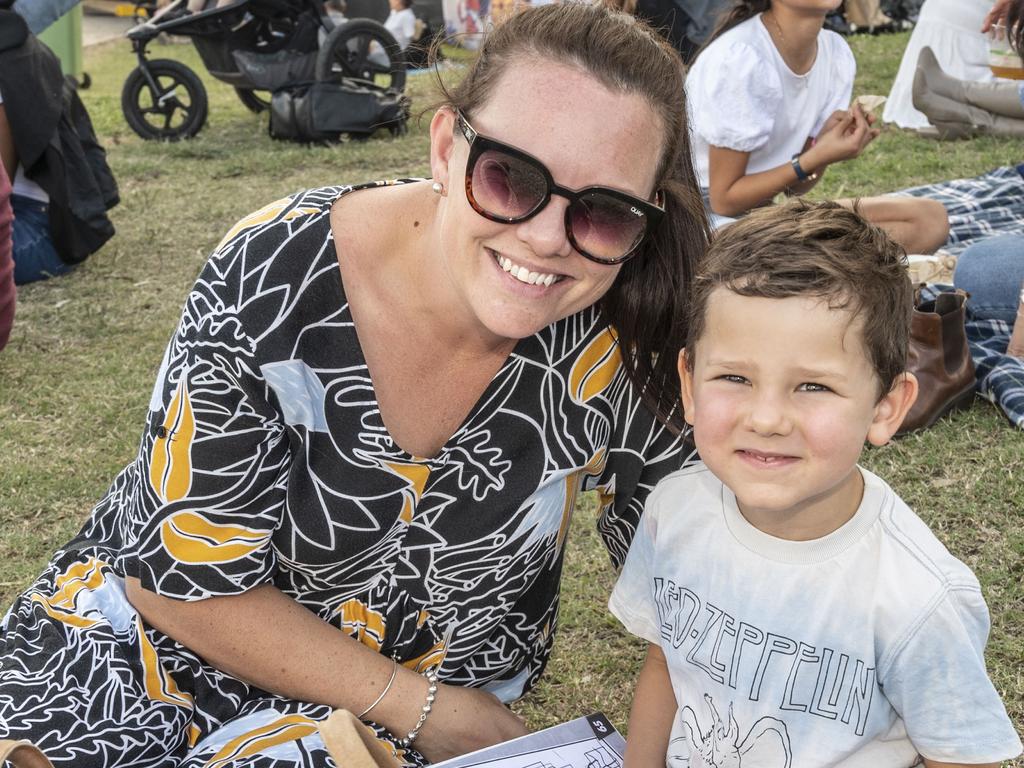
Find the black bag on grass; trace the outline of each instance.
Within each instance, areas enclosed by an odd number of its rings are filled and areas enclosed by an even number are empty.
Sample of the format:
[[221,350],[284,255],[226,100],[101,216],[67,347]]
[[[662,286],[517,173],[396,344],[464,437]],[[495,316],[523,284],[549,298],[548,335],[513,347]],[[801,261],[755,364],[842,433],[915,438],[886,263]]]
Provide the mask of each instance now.
[[400,92],[342,80],[342,82],[306,82],[289,84],[273,92],[271,101],[269,131],[272,138],[300,142],[337,141],[343,133],[359,137],[368,136],[380,128],[387,128],[395,135],[405,134],[410,104],[409,98]]

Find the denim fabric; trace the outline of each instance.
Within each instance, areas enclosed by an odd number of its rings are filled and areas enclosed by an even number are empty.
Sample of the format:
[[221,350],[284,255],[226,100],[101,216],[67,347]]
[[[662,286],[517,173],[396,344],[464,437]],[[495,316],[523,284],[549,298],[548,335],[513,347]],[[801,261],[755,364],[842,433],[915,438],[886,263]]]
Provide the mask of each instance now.
[[15,266],[15,284],[20,285],[63,274],[69,271],[72,267],[61,260],[55,249],[50,235],[48,211],[48,205],[32,199],[18,195],[11,195],[11,202],[15,219],[12,233],[13,255]]
[[42,32],[73,7],[78,4],[79,0],[17,0],[12,9],[24,18],[31,32],[36,35]]
[[1004,321],[1012,326],[1016,318],[1021,288],[1024,283],[1024,236],[1017,233],[990,238],[969,247],[959,256],[954,274],[954,285],[970,293],[969,307],[974,317],[988,320],[992,319]]
[[722,228],[736,221],[738,217],[734,218],[720,215],[714,212],[711,207],[709,190],[701,186],[700,190],[704,206],[712,231]]

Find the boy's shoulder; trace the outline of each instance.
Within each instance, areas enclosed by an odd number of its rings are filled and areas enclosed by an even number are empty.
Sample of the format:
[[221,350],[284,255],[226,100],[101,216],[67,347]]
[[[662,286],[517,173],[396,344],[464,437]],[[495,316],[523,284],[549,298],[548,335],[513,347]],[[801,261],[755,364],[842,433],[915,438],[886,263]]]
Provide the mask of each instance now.
[[652,498],[657,497],[669,498],[682,493],[710,493],[719,496],[723,487],[721,482],[707,467],[702,461],[696,461],[666,475],[657,483],[651,493]]
[[645,508],[644,517],[654,521],[664,516],[679,524],[684,524],[679,518],[687,520],[686,524],[691,524],[694,515],[721,508],[724,485],[703,463],[699,461],[688,465],[667,475],[658,481],[648,498]]
[[881,544],[886,550],[887,556],[902,562],[905,567],[919,570],[947,588],[969,587],[978,588],[978,582],[970,568],[951,553],[919,515],[913,511],[893,489],[883,480],[869,471],[861,469],[866,486],[877,485],[884,491],[879,496],[882,506],[878,517],[881,531]]
[[870,538],[871,547],[862,555],[873,560],[870,564],[862,562],[865,576],[871,575],[873,599],[873,621],[881,643],[880,671],[886,669],[889,663],[920,630],[939,616],[956,617],[958,622],[977,627],[978,633],[987,634],[988,613],[977,578],[968,566],[952,554],[923,520],[882,480],[863,469],[866,487],[881,486],[887,492],[882,495],[876,531]]

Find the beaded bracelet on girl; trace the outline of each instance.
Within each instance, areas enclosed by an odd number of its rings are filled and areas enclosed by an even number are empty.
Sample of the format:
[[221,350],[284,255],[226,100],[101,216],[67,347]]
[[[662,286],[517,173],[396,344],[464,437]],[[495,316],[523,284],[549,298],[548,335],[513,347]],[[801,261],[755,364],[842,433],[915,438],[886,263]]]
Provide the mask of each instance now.
[[408,733],[404,738],[398,740],[398,746],[405,749],[411,746],[417,738],[432,709],[438,688],[438,677],[436,669],[426,672],[426,678],[428,682],[428,688],[425,703],[421,709],[421,713],[415,726]]

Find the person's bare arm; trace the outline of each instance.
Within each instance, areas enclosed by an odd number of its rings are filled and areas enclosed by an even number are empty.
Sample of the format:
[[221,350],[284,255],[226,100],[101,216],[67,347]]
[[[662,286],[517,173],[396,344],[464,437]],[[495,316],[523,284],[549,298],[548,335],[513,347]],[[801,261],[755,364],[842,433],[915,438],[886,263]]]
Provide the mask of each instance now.
[[795,170],[788,164],[754,174],[746,174],[750,153],[711,145],[709,152],[709,194],[711,209],[715,214],[734,217],[770,201],[773,196],[798,181]]
[[3,165],[9,179],[13,180],[18,161],[17,154],[15,149],[11,132],[4,105],[0,102],[0,161]]
[[[790,162],[762,172],[751,174],[746,173],[750,153],[719,147],[711,146],[709,157],[709,194],[712,210],[719,215],[734,216],[767,203],[777,194],[788,189],[800,195],[814,184],[812,180],[800,182]],[[801,167],[808,173],[821,172],[830,164],[855,157],[878,135],[859,108],[855,108],[829,121],[830,125],[819,137],[817,142],[800,154]]]
[[[143,588],[137,578],[126,578],[127,597],[147,623],[189,648],[214,667],[261,688],[300,701],[319,703],[360,713],[378,696],[390,678],[393,662],[324,621],[273,586],[264,585],[238,595],[186,602],[160,596]],[[415,745],[432,763],[528,733],[522,721],[494,696],[482,690],[443,685]],[[428,684],[424,677],[399,665],[395,681],[384,699],[366,716],[402,737],[416,724],[425,701]]]
[[925,768],[999,768],[1000,764],[998,763],[974,764],[948,763],[933,761],[923,757]]
[[639,676],[630,715],[625,758],[625,768],[664,768],[673,721],[678,707],[672,687],[664,654],[657,645],[651,644]]

